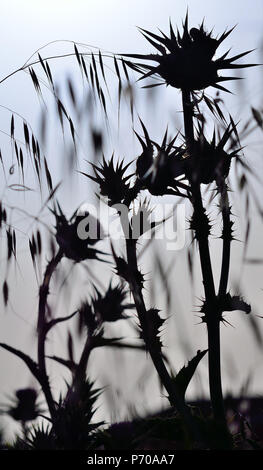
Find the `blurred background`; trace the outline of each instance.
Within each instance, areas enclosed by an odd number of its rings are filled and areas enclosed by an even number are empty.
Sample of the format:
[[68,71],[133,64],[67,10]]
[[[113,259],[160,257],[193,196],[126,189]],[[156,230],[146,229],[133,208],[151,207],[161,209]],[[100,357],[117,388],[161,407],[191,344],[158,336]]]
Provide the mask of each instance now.
[[[180,93],[172,88],[141,89],[141,83],[136,83],[136,74],[131,73],[132,90],[122,90],[122,102],[118,105],[118,81],[112,59],[105,57],[114,53],[151,53],[152,48],[138,31],[137,26],[156,32],[169,30],[169,20],[180,29],[188,6],[190,27],[199,25],[204,17],[207,30],[214,28],[214,35],[220,34],[227,28],[238,25],[220,48],[221,53],[232,47],[231,55],[254,49],[246,62],[263,63],[263,5],[261,0],[183,1],[134,0],[130,1],[57,0],[42,2],[10,0],[1,4],[0,146],[6,171],[1,173],[1,199],[9,210],[13,227],[17,230],[17,262],[6,266],[6,245],[3,240],[1,248],[2,271],[1,279],[9,278],[10,296],[8,307],[1,309],[0,340],[36,357],[36,318],[38,289],[49,254],[48,243],[54,221],[48,209],[40,210],[48,194],[45,189],[40,193],[35,171],[28,155],[25,165],[25,184],[30,190],[21,192],[10,189],[10,185],[21,184],[16,165],[14,144],[10,138],[10,125],[12,114],[15,119],[15,135],[18,142],[24,142],[23,123],[27,122],[41,144],[41,153],[46,156],[54,186],[61,182],[57,196],[66,214],[70,216],[80,205],[87,202],[96,204],[96,186],[78,171],[91,172],[87,162],[100,158],[92,144],[95,133],[103,134],[103,149],[106,159],[113,154],[130,162],[140,154],[140,147],[133,131],[141,132],[138,116],[142,118],[153,140],[160,142],[168,124],[170,137],[182,128]],[[230,283],[231,292],[241,293],[252,306],[252,316],[235,311],[225,317],[232,325],[222,325],[222,370],[224,394],[261,396],[263,388],[262,341],[263,335],[262,304],[262,265],[258,263],[244,263],[244,258],[259,261],[263,259],[262,238],[262,190],[263,159],[262,150],[262,130],[253,125],[252,108],[263,110],[262,67],[237,71],[244,81],[230,82],[228,87],[233,94],[219,94],[227,117],[229,112],[241,128],[249,121],[252,132],[247,132],[242,140],[244,160],[259,178],[248,176],[253,193],[248,211],[243,193],[239,191],[235,170],[230,175],[231,187],[237,190],[232,197],[237,242],[233,243]],[[187,233],[186,244],[182,250],[166,253],[164,241],[160,240],[153,243],[140,259],[141,269],[147,274],[146,295],[147,305],[161,309],[162,317],[168,319],[163,334],[163,342],[173,370],[177,371],[200,349],[207,348],[205,325],[199,325],[198,308],[203,293],[198,258],[194,255],[194,282],[190,277],[187,260],[191,242],[191,234]],[[143,352],[102,350],[94,351],[90,364],[90,373],[105,389],[97,416],[111,422],[158,409],[167,405],[150,360]],[[92,284],[106,288],[112,274],[112,266],[107,270],[95,260],[87,269],[64,262],[50,296],[55,314],[70,314],[76,307],[76,302],[90,295]],[[107,120],[102,107],[96,107],[79,69],[74,49],[74,42],[80,52],[101,52],[105,59],[105,68],[109,93],[106,97]],[[1,380],[0,401],[5,403],[16,388],[36,385],[22,363],[5,351],[0,351]],[[41,84],[42,96],[36,93],[28,68],[13,73],[27,63],[38,61],[38,53],[48,61],[57,92],[71,117],[76,131],[74,144],[68,122],[62,132],[54,98],[40,64],[33,65]],[[49,337],[48,352],[66,357],[68,329],[76,339],[75,352],[77,356],[83,341],[77,334],[77,325],[73,322],[63,327],[59,327]],[[188,392],[189,399],[208,397],[207,362],[203,359]],[[214,226],[211,248],[217,280],[221,263],[220,224],[216,207],[211,207],[211,216]],[[29,239],[38,228],[46,243],[38,266],[33,267],[28,247]],[[109,335],[124,336],[131,342],[137,342],[134,321],[116,323],[109,328]],[[51,386],[59,394],[69,376],[64,368],[50,361]],[[213,131],[214,117],[208,112],[207,134]],[[8,418],[2,418],[3,426],[11,433],[14,426]],[[152,204],[174,202],[168,198],[152,198]],[[115,245],[120,253],[125,251],[121,242]],[[134,107],[133,120],[130,111],[131,95]],[[209,89],[208,94],[213,98],[217,92]],[[249,243],[243,244],[247,233]]]

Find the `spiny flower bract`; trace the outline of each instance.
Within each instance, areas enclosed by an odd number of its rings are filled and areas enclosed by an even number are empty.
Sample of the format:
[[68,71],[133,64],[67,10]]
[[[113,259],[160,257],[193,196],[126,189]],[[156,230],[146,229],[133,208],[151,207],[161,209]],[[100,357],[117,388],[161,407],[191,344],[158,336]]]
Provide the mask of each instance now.
[[97,321],[91,304],[87,301],[83,301],[79,309],[79,331],[81,331],[83,326],[85,325],[87,329],[90,336],[93,336],[98,327],[99,326]]
[[123,303],[126,297],[127,293],[123,286],[119,285],[114,287],[110,284],[107,290],[103,296],[96,288],[97,297],[93,301],[93,305],[94,311],[99,322],[114,322],[118,320],[128,318],[123,314],[126,308],[130,308],[134,305]]
[[[145,127],[141,121],[144,133],[144,140],[136,133],[137,136],[142,146],[143,152],[138,158],[136,164],[136,175],[141,184],[142,189],[147,189],[153,195],[177,194],[183,196],[183,194],[179,192],[179,188],[187,189],[187,187],[176,179],[177,177],[182,175],[184,171],[183,159],[184,151],[181,147],[174,146],[176,136],[167,144],[167,130],[164,136],[162,143],[159,145],[151,140]],[[155,149],[157,150],[157,154],[155,155]]]
[[170,21],[170,37],[160,31],[162,35],[158,35],[141,28],[139,28],[144,37],[161,53],[159,54],[123,54],[121,55],[143,60],[158,62],[157,66],[152,65],[127,62],[130,67],[142,74],[140,80],[150,77],[158,76],[162,78],[166,84],[179,89],[192,91],[197,90],[202,90],[210,86],[226,91],[219,83],[229,80],[233,80],[238,77],[222,77],[218,75],[218,71],[226,69],[235,69],[252,66],[255,64],[234,64],[235,61],[251,52],[250,50],[232,57],[227,58],[229,51],[223,54],[219,59],[212,60],[220,44],[227,38],[234,28],[225,31],[222,35],[217,38],[212,37],[212,32],[207,32],[204,28],[204,23],[198,28],[188,29],[188,15],[187,13],[183,27],[183,34],[181,35],[178,30],[176,35]]
[[[58,204],[58,211],[53,211],[56,218],[56,240],[60,248],[63,252],[64,256],[77,262],[83,261],[87,259],[100,259],[96,256],[102,252],[91,247],[99,241],[103,236],[103,232],[100,224],[98,220],[87,212],[78,215],[76,210],[70,220],[67,219]],[[86,221],[86,227],[91,235],[86,236],[87,232],[85,229],[85,239],[80,238],[78,231],[79,224]]]
[[[240,150],[240,148],[235,149],[228,152],[223,149],[231,138],[234,130],[234,126],[229,124],[222,136],[219,136],[217,142],[215,129],[211,141],[208,141],[204,134],[203,129],[199,126],[197,137],[194,141],[192,150],[193,154],[192,158],[187,157],[183,159],[182,165],[184,168],[184,173],[188,179],[197,179],[200,183],[207,184],[211,183],[215,181],[219,183],[227,177],[229,173],[232,158],[235,157]],[[234,142],[234,147],[236,147],[237,142]]]
[[24,389],[20,389],[16,391],[16,405],[9,408],[8,413],[14,420],[24,422],[35,420],[37,416],[39,411],[36,404],[37,394],[36,390],[31,388],[26,388]]
[[44,424],[42,422],[42,425],[40,425],[33,427],[32,428],[28,434],[27,437],[25,444],[27,445],[28,450],[55,450],[56,448],[56,440],[53,432],[52,432],[50,427],[44,428]]
[[100,166],[93,164],[93,169],[96,177],[83,173],[83,174],[91,179],[97,183],[100,187],[100,194],[107,197],[109,206],[112,206],[116,204],[121,203],[127,198],[129,193],[130,187],[129,181],[132,175],[125,176],[124,174],[131,163],[124,165],[124,159],[114,164],[114,154],[111,158],[107,163],[103,155],[103,161]]

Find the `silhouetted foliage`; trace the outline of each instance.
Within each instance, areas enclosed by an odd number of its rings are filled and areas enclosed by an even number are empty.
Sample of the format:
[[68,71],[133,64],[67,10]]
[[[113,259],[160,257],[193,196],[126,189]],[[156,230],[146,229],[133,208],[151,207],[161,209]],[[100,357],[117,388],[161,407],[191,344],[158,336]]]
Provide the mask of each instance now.
[[[96,119],[91,124],[91,147],[94,152],[90,162],[93,174],[77,170],[84,180],[95,183],[103,200],[115,214],[123,233],[123,243],[116,243],[103,228],[103,222],[81,207],[68,219],[56,198],[61,182],[53,184],[54,177],[35,134],[27,121],[22,119],[23,146],[17,135],[17,117],[12,113],[10,125],[10,139],[16,162],[9,167],[9,176],[18,170],[22,183],[9,184],[7,190],[29,192],[32,188],[26,185],[25,160],[30,159],[39,190],[45,201],[34,221],[45,224],[42,212],[48,206],[53,218],[53,228],[48,227],[50,239],[48,248],[39,227],[28,238],[28,246],[34,270],[40,278],[39,284],[37,322],[37,358],[3,342],[0,347],[22,360],[37,382],[45,401],[43,406],[37,403],[39,392],[32,388],[17,389],[15,403],[2,410],[21,424],[23,436],[17,435],[13,444],[0,444],[4,448],[21,450],[140,449],[213,449],[260,448],[261,444],[248,429],[245,418],[239,424],[240,434],[232,432],[225,410],[221,381],[221,364],[220,325],[228,322],[223,314],[237,310],[251,315],[251,307],[240,293],[232,294],[229,287],[230,261],[232,243],[235,239],[229,174],[234,162],[241,171],[238,189],[246,195],[250,190],[245,172],[252,171],[243,159],[237,124],[230,115],[227,119],[220,106],[221,99],[209,97],[204,90],[210,86],[222,91],[227,91],[220,83],[238,78],[221,76],[219,71],[251,67],[255,64],[235,64],[251,50],[228,58],[229,51],[215,60],[217,49],[234,29],[227,30],[217,38],[205,29],[204,23],[189,30],[187,13],[181,33],[170,24],[170,37],[163,33],[158,35],[141,28],[142,35],[160,54],[118,54],[110,56],[117,80],[118,106],[118,123],[120,122],[121,100],[128,96],[134,132],[142,148],[130,163],[113,155],[107,161],[103,148],[108,144],[103,132],[96,127]],[[148,305],[145,294],[149,275],[140,260],[142,235],[151,233],[166,222],[165,218],[158,222],[152,222],[151,196],[176,196],[176,203],[182,199],[189,205],[191,212],[188,224],[198,248],[204,290],[200,312],[208,334],[208,349],[200,350],[175,374],[176,367],[164,354],[163,337],[169,318],[154,305]],[[105,391],[89,377],[90,357],[94,350],[102,347],[146,352],[155,368],[161,387],[170,404],[169,416],[158,415],[110,424],[94,419],[99,399],[103,399]],[[178,131],[173,138],[168,138],[168,128],[158,144],[139,116],[140,128],[135,131],[133,85],[128,69],[140,74],[139,80],[150,78],[162,79],[145,87],[167,84],[181,92],[185,133]],[[28,70],[38,96],[43,99],[43,82],[38,75],[36,65],[40,67],[55,101],[57,116],[69,154],[70,169],[74,168],[79,138],[75,121],[64,104],[47,59],[38,54],[38,59],[24,65],[19,71]],[[100,52],[81,52],[77,43],[73,43],[77,65],[88,88],[87,107],[99,107],[106,123],[110,124],[107,97],[109,92],[104,54]],[[55,274],[62,273],[65,261],[72,268],[80,265],[88,275],[89,285],[81,293],[72,314],[65,297],[63,308],[67,311],[64,316],[56,316],[50,297],[59,292]],[[202,407],[188,405],[186,393],[200,362],[207,354],[211,409],[204,413]],[[209,242],[212,235],[213,223],[210,213],[211,200],[216,200],[222,222],[221,240],[222,258],[218,287]],[[8,202],[0,202],[0,227],[5,236],[7,268],[17,260],[17,236],[12,224]],[[68,357],[47,354],[48,334],[60,323],[68,324],[71,319],[76,319],[78,336],[68,329],[65,341]],[[64,389],[57,395],[53,386],[47,359],[64,366],[69,374]],[[125,337],[111,333],[120,320],[127,323],[136,317],[136,342],[125,342]],[[170,308],[172,287],[168,285],[169,269],[161,258],[155,258],[166,299],[167,313]],[[102,271],[110,265],[112,279],[103,287],[92,268],[96,263]],[[2,286],[3,304],[9,308],[11,288],[7,270]],[[69,78],[67,84],[71,107],[77,112],[77,90]],[[210,140],[206,111],[210,111],[219,121]],[[256,126],[262,129],[263,113],[253,107],[251,111]],[[188,252],[188,266],[193,280],[193,245]],[[253,316],[252,325],[258,342],[263,343]],[[68,291],[76,288],[77,282],[64,282]],[[250,224],[247,220],[245,247],[249,236]],[[0,160],[6,177],[4,156],[0,152]],[[43,253],[46,265],[43,275],[41,263]],[[44,137],[46,124],[43,120],[41,132]],[[250,199],[247,195],[246,209],[248,214]],[[65,136],[67,127],[70,143]],[[208,201],[207,188],[212,195]],[[199,111],[202,103],[205,111]]]

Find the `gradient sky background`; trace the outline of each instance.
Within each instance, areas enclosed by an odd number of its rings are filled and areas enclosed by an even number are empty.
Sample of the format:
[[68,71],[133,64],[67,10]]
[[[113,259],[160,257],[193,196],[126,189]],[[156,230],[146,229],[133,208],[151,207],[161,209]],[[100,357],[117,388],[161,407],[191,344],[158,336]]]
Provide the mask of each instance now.
[[[188,5],[190,25],[200,24],[204,16],[208,30],[215,26],[215,33],[221,33],[228,27],[238,24],[237,28],[227,40],[224,51],[233,46],[233,55],[245,50],[257,48],[253,55],[253,62],[262,62],[263,34],[263,0],[225,0],[217,1],[195,0],[162,1],[152,0],[103,0],[92,1],[78,0],[16,1],[12,0],[1,5],[0,29],[1,42],[0,59],[1,63],[0,78],[4,77],[23,64],[35,50],[52,41],[59,40],[71,40],[92,45],[111,52],[150,52],[151,48],[137,30],[136,25],[155,32],[159,28],[164,32],[168,30],[169,18],[180,27]],[[263,386],[262,352],[254,344],[251,333],[243,319],[238,320],[241,314],[233,313],[234,328],[223,329],[223,359],[224,389],[236,393],[251,373],[250,393],[260,393]],[[39,122],[40,109],[29,78],[25,73],[21,72],[0,85],[0,104],[16,110],[32,122]],[[25,290],[17,283],[18,302],[24,302],[27,311],[19,314],[26,317],[23,321],[10,312],[8,318],[3,312],[1,340],[8,342],[14,346],[27,347],[30,351],[35,345],[31,328],[35,319],[30,296],[25,296]],[[262,108],[262,70],[253,71],[247,70],[242,74],[247,78],[245,85],[240,89],[230,84],[231,90],[242,92],[242,103],[237,95],[226,97],[226,103],[235,119],[249,115],[251,105]],[[24,368],[16,359],[11,360],[8,354],[0,352],[1,377],[3,381],[0,385],[1,403],[5,394],[18,387],[26,386],[32,383]],[[182,320],[177,333],[180,346],[175,347],[172,356],[176,358],[178,368],[185,362],[186,358],[182,350],[184,330],[191,344],[188,358],[199,348],[205,347],[206,341],[205,333],[195,327],[196,320],[191,314],[186,320]],[[253,303],[258,313],[263,314],[260,308],[262,301],[262,269],[253,267],[244,273],[243,283],[246,293],[253,295]],[[253,142],[246,156],[258,174],[262,174],[263,167],[262,150],[262,139],[260,135]],[[255,214],[253,218],[255,225],[250,255],[262,257],[261,241],[262,231],[261,223]],[[162,90],[158,104],[163,128],[158,129],[158,120],[154,117],[153,128],[157,134],[162,134],[169,116],[166,107],[169,101]],[[184,304],[182,310],[192,310],[192,298],[188,294],[186,285],[187,273],[183,261],[179,262],[181,277],[175,290],[187,296],[189,304]],[[56,64],[56,79],[62,79],[66,75],[75,78],[76,68],[69,59]],[[52,54],[72,52],[72,45],[68,43],[55,43],[41,53],[44,58],[46,51]],[[2,109],[0,115],[0,129],[6,132],[10,129],[10,113]],[[235,281],[240,269],[240,256],[236,247],[233,259],[233,271],[232,280]],[[123,376],[123,386],[130,387],[129,376]],[[167,96],[174,99],[178,103],[174,90],[169,90]],[[30,292],[32,279],[28,277],[26,284]],[[146,123],[151,121],[151,117],[145,112]],[[207,392],[207,383],[198,389]],[[121,149],[125,147],[123,140],[118,144]],[[175,301],[175,308],[180,309],[179,301]],[[168,341],[172,346],[173,340],[168,334]],[[2,146],[7,146],[4,134]],[[30,210],[30,200],[26,199],[26,204]],[[158,390],[153,401],[158,402]],[[204,383],[207,378],[203,365]],[[66,203],[71,204],[71,195]],[[32,198],[32,208],[36,202]],[[114,361],[110,364],[114,369]]]

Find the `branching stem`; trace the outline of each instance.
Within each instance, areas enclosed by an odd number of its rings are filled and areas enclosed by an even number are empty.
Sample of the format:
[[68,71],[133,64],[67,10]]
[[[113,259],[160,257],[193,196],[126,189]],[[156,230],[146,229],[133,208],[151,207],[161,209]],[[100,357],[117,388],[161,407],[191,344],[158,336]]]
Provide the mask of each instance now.
[[[201,438],[189,409],[178,392],[175,384],[172,380],[170,375],[165,365],[160,349],[156,347],[156,343],[154,341],[148,340],[148,330],[149,332],[147,311],[144,300],[141,287],[138,283],[135,276],[131,274],[130,283],[130,289],[133,296],[135,306],[143,333],[146,347],[149,353],[159,377],[168,394],[168,396],[171,406],[175,407],[184,420],[189,433],[198,442],[200,442]],[[136,240],[127,237],[126,242],[127,261],[130,269],[130,274],[138,270],[136,246]]]
[[42,387],[47,403],[52,420],[54,421],[55,415],[55,406],[54,401],[50,387],[49,381],[46,369],[45,353],[46,331],[46,309],[50,283],[52,276],[63,256],[63,251],[59,250],[55,256],[50,260],[46,268],[43,280],[39,290],[38,320],[38,364]]
[[[224,434],[227,435],[227,428],[224,407],[222,388],[221,375],[220,350],[220,316],[214,307],[216,304],[215,299],[216,295],[209,247],[208,235],[203,234],[198,239],[200,259],[206,302],[208,307],[207,320],[209,357],[209,382],[212,407],[215,421]],[[198,155],[195,155],[194,148],[194,137],[193,114],[190,91],[182,90],[182,97],[184,117],[185,135],[189,156],[192,159],[194,172],[191,183],[192,193],[192,202],[195,217],[200,218],[204,213],[204,209],[201,192],[200,183],[198,159]]]

